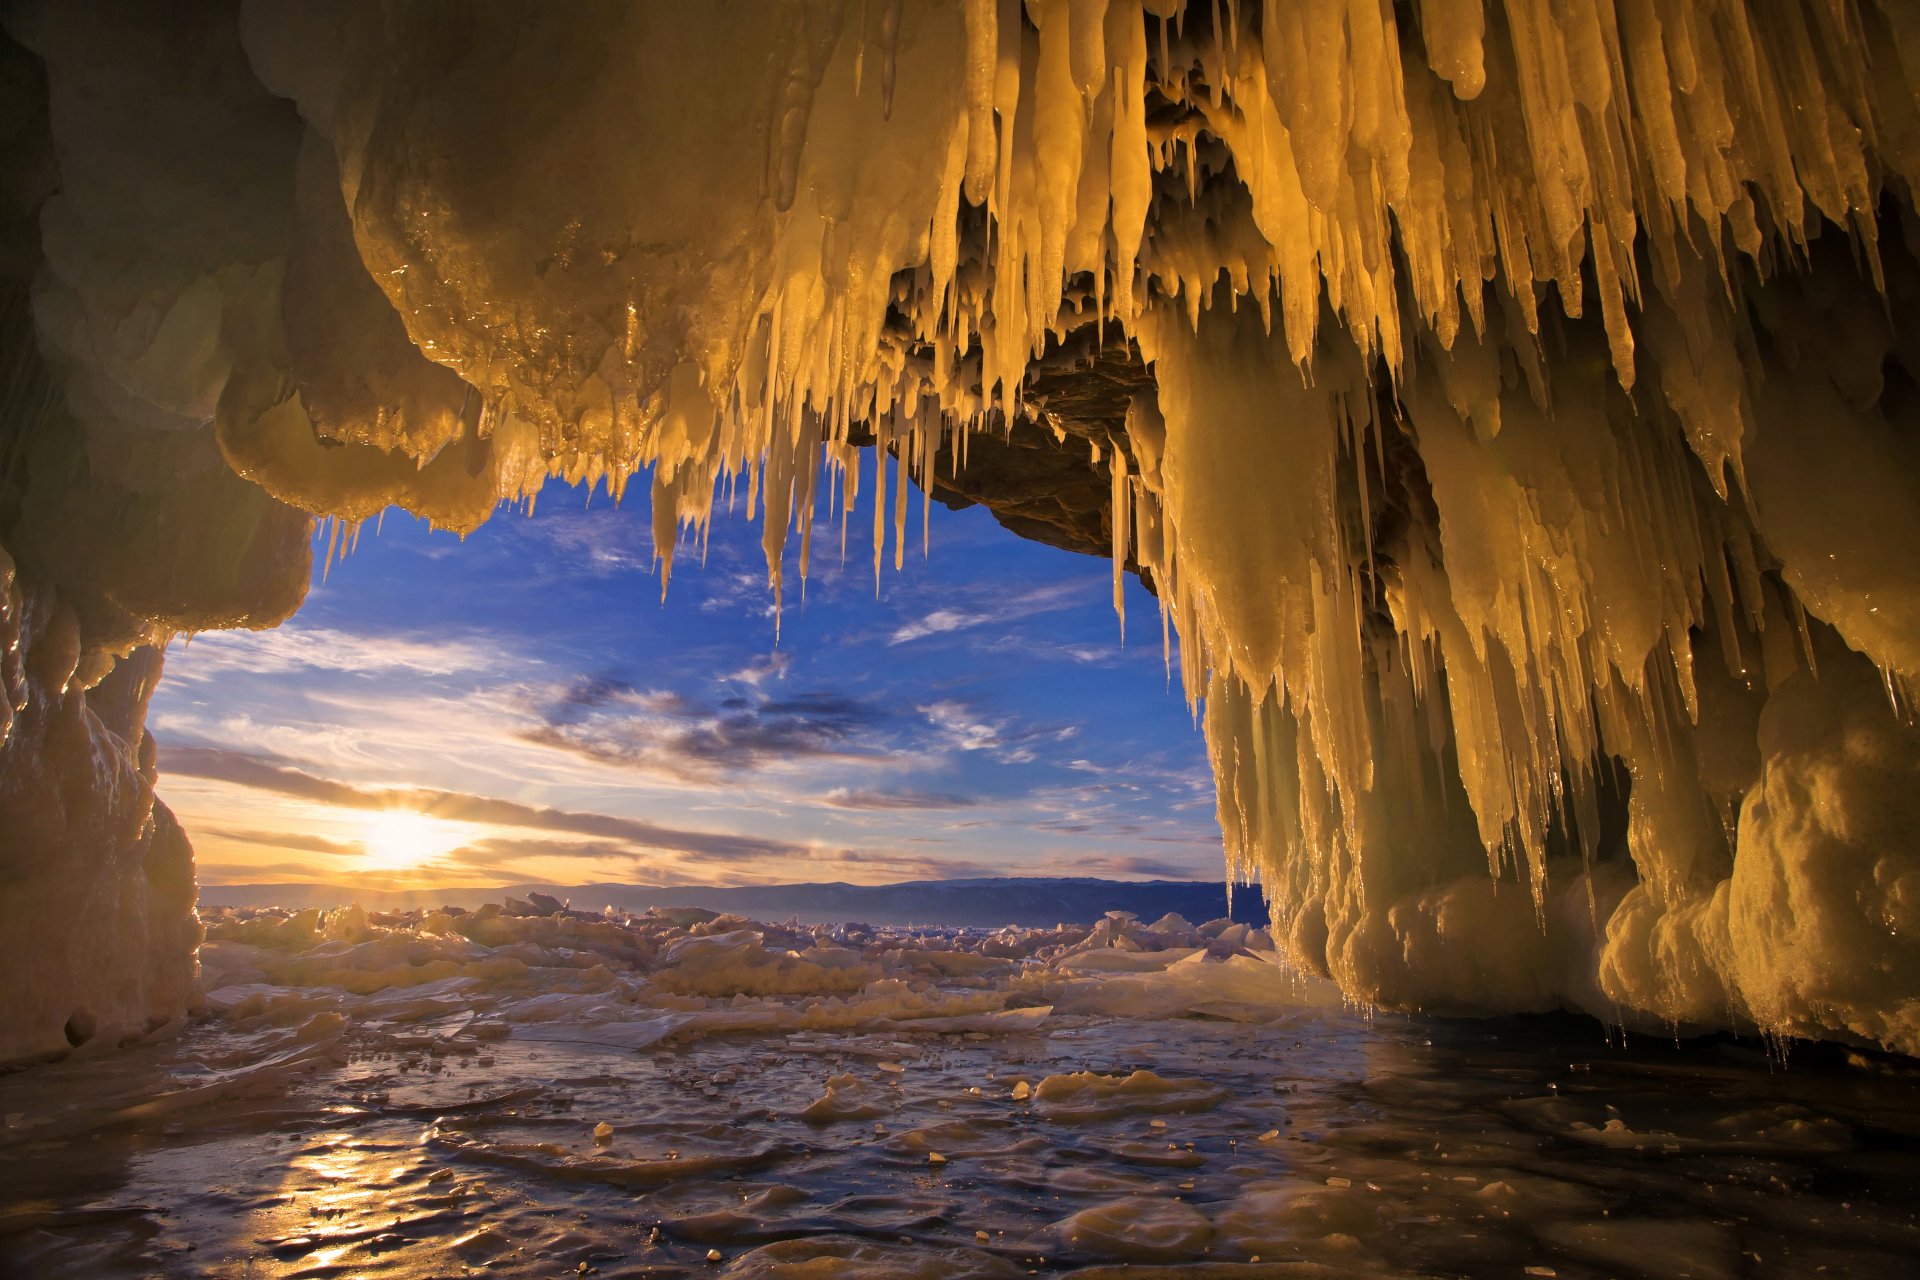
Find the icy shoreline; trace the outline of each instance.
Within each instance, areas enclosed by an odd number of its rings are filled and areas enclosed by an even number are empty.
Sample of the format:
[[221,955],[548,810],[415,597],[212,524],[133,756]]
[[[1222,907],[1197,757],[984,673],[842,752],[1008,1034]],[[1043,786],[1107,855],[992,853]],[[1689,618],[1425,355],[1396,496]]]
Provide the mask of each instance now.
[[1198,926],[1170,914],[1148,926],[1120,911],[1091,926],[1046,929],[767,925],[696,909],[589,913],[537,896],[477,909],[368,913],[355,906],[337,910],[211,909],[201,955],[208,1008],[243,1025],[270,1012],[285,1020],[297,1009],[340,1013],[345,995],[358,1015],[411,1019],[460,1012],[527,1036],[566,1034],[637,1048],[732,1031],[883,1029],[897,1024],[966,1031],[1037,1026],[1049,1013],[1146,1017],[1201,1015],[1256,1022],[1299,1005],[1338,1006],[1331,984],[1298,976],[1277,963],[1266,932],[1222,919]]
[[1298,983],[1247,928],[1111,918],[1088,930],[802,929],[680,911],[639,918],[563,911],[524,913],[209,911],[207,1016],[173,1038],[0,1076],[0,1268],[37,1276],[434,1276],[463,1274],[775,1277],[1224,1276],[1893,1274],[1920,1243],[1910,1212],[1920,1120],[1912,1076],[1890,1061],[1847,1065],[1830,1049],[1785,1071],[1736,1045],[1611,1044],[1587,1029],[1359,1015],[1327,983]]

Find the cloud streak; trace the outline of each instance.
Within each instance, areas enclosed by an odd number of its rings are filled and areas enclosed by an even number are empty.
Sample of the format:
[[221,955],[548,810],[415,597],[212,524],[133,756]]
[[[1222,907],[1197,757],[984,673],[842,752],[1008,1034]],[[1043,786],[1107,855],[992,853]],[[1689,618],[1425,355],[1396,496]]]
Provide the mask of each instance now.
[[940,608],[917,621],[907,623],[894,630],[889,638],[888,645],[895,646],[935,635],[973,627],[991,620],[991,615]]
[[[1200,868],[1136,856],[1117,856],[1096,855],[1075,858],[1074,873],[1125,879],[1134,878],[1192,880],[1200,873]],[[1218,874],[1217,869],[1209,874]]]
[[461,637],[405,634],[373,635],[291,624],[265,632],[211,632],[196,637],[191,644],[192,661],[176,663],[169,679],[203,683],[225,675],[285,675],[299,670],[361,675],[398,674],[439,676],[494,670],[502,659],[497,643],[486,645]]
[[917,708],[953,749],[965,752],[984,752],[1007,764],[1028,764],[1037,761],[1041,744],[1066,742],[1078,736],[1078,726],[1039,726],[1019,728],[1005,720],[986,718],[962,701],[943,699]]
[[974,807],[978,802],[977,798],[955,794],[908,791],[880,792],[838,787],[827,790],[821,797],[821,803],[833,808],[856,811],[902,811],[941,810]]
[[325,855],[335,857],[358,857],[364,854],[364,847],[357,843],[325,839],[321,837],[294,832],[278,832],[210,828],[200,833],[210,838],[257,847]]
[[1085,599],[1085,583],[1076,581],[1038,586],[1006,596],[983,597],[975,607],[965,608],[943,605],[919,618],[900,625],[889,634],[888,646],[898,646],[934,636],[972,629],[988,623],[1009,623],[1035,615],[1074,609]]
[[618,841],[596,840],[558,842],[553,840],[489,837],[455,848],[439,859],[443,864],[479,870],[513,871],[531,858],[560,858],[635,863],[639,861],[632,846]]
[[643,521],[605,519],[585,510],[544,513],[540,519],[523,522],[519,527],[525,537],[543,543],[559,554],[554,558],[591,576],[609,576],[621,573],[652,574],[655,556],[650,525]]
[[741,835],[682,829],[612,815],[568,811],[464,793],[424,788],[373,789],[323,778],[268,757],[210,747],[162,747],[159,765],[164,772],[253,788],[312,802],[362,810],[406,809],[444,820],[518,827],[616,840],[639,848],[725,861],[812,856],[815,851],[808,845]]

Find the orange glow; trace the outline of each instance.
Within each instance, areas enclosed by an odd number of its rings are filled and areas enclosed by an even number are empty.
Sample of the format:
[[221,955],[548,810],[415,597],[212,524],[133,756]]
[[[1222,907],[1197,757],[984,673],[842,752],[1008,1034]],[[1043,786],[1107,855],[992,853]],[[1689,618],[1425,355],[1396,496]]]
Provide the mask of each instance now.
[[460,843],[460,832],[415,810],[393,809],[374,812],[365,821],[361,842],[364,850],[363,869],[400,870],[416,868],[435,861]]

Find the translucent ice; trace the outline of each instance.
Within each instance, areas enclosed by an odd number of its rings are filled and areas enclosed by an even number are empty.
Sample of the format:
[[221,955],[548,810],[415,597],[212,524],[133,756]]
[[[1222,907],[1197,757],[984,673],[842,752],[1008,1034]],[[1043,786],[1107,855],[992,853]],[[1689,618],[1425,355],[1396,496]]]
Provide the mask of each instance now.
[[[909,485],[1016,415],[1045,416],[1027,376],[1084,332],[1150,367],[1153,383],[1101,444],[1114,561],[1136,563],[1157,592],[1211,746],[1230,873],[1266,883],[1282,956],[1364,1002],[1449,1009],[1580,1008],[1628,1022],[1757,1025],[1918,1050],[1908,923],[1920,855],[1904,841],[1920,662],[1920,456],[1909,424],[1920,353],[1901,318],[1920,302],[1910,194],[1920,176],[1920,36],[1896,0],[1569,0],[1363,0],[774,3],[753,23],[718,5],[511,6],[496,13],[249,1],[186,24],[98,21],[85,5],[16,5],[7,29],[44,63],[58,191],[41,201],[31,308],[52,406],[31,423],[37,465],[7,537],[23,576],[75,595],[93,668],[176,629],[275,622],[299,601],[304,511],[355,522],[393,502],[463,531],[557,475],[619,493],[643,479],[662,557],[710,521],[716,492],[744,493],[779,593],[787,535],[824,502],[872,501],[877,569],[905,543]],[[745,955],[716,959],[711,988],[836,983],[833,957],[771,976]],[[1820,965],[1864,952],[1866,977],[1836,983]]]

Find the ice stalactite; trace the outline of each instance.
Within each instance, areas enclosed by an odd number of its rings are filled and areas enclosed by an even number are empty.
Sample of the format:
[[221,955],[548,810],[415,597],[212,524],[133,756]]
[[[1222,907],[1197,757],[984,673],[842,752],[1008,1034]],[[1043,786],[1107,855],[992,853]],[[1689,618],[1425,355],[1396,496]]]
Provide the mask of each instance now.
[[[1365,1001],[1440,1009],[1581,1008],[1634,1023],[1756,1026],[1920,1049],[1917,855],[1897,838],[1903,779],[1916,769],[1912,700],[1920,674],[1920,348],[1913,180],[1920,175],[1920,26],[1897,0],[1421,0],[912,2],[677,5],[335,6],[248,0],[187,32],[127,21],[107,40],[79,5],[22,5],[8,26],[45,63],[61,189],[39,213],[45,270],[34,313],[76,419],[213,435],[229,468],[294,509],[356,520],[393,501],[463,531],[554,475],[619,492],[646,475],[662,552],[733,492],[761,519],[776,591],[788,534],[821,502],[871,496],[878,544],[907,539],[907,484],[1021,418],[1053,423],[1040,378],[1084,344],[1146,362],[1153,383],[1091,439],[1112,485],[1107,547],[1153,583],[1207,729],[1231,869],[1267,882],[1288,953]],[[111,93],[112,70],[165,103],[140,121]],[[1871,975],[1841,979],[1845,938],[1872,953]],[[220,182],[246,197],[212,209]]]

